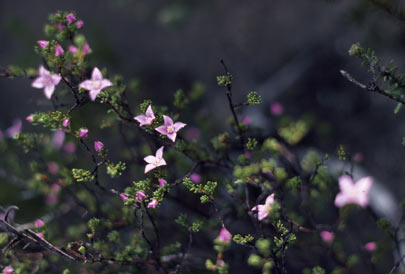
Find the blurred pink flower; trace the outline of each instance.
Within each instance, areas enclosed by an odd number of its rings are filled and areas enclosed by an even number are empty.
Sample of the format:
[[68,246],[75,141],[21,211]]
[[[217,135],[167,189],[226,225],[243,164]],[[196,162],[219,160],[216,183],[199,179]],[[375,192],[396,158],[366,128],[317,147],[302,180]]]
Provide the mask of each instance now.
[[57,193],[61,190],[61,186],[58,184],[55,183],[51,185],[51,192],[56,193]]
[[35,234],[39,237],[39,238],[44,239],[44,237],[43,233],[39,232]]
[[55,47],[55,56],[60,56],[64,54],[64,51],[61,45],[59,44],[58,43]]
[[230,242],[232,238],[232,236],[230,232],[224,227],[222,227],[220,231],[218,236],[218,240],[222,242]]
[[146,199],[146,195],[141,191],[138,191],[136,194],[137,199],[141,200],[139,201],[144,201]]
[[251,120],[249,116],[244,116],[242,120],[242,123],[247,126],[251,124]]
[[89,54],[91,51],[90,47],[88,43],[85,43],[82,48],[83,55],[84,54],[86,55]]
[[20,133],[22,126],[22,121],[19,119],[15,119],[17,120],[14,120],[12,125],[10,127],[6,129],[5,134],[8,138],[13,138],[15,135]]
[[80,88],[88,90],[91,100],[94,101],[102,89],[109,87],[113,85],[112,82],[107,79],[104,79],[102,75],[100,70],[96,67],[95,66],[92,72],[91,80],[86,80],[80,83],[79,86]]
[[64,152],[68,154],[72,154],[74,153],[76,149],[76,145],[73,142],[69,141],[70,142],[66,142],[63,148]]
[[148,203],[147,207],[150,208],[156,208],[158,204],[158,200],[156,199],[154,199]]
[[37,228],[42,228],[40,227],[44,226],[44,222],[40,219],[36,219],[34,223],[34,226]]
[[79,131],[79,137],[82,138],[87,138],[88,136],[88,129],[86,128],[81,128]]
[[72,45],[71,44],[68,48],[68,51],[72,54],[76,54],[78,52],[78,48]]
[[4,268],[4,274],[13,274],[14,272],[13,268],[10,266],[8,266]]
[[101,151],[103,149],[104,145],[101,141],[95,141],[94,143],[94,147],[96,151]]
[[245,157],[248,159],[250,159],[252,155],[252,152],[250,151],[246,151],[245,153]]
[[33,122],[33,114],[31,114],[25,118],[25,120],[31,123]]
[[58,201],[58,196],[56,194],[52,193],[50,194],[48,194],[45,199],[46,204],[49,205],[55,205]]
[[156,151],[156,155],[154,156],[150,155],[145,157],[144,160],[144,161],[148,163],[145,167],[145,171],[144,172],[145,174],[151,170],[160,166],[163,166],[167,164],[163,158],[163,152],[164,146],[162,146]]
[[253,211],[257,211],[258,213],[258,220],[260,221],[266,218],[269,214],[272,206],[274,202],[274,198],[275,194],[273,193],[266,198],[265,204],[260,204],[256,206],[251,209]]
[[68,127],[70,124],[70,120],[68,119],[64,119],[63,121],[63,125],[62,123],[63,127]]
[[59,171],[59,167],[57,163],[53,161],[47,163],[47,169],[49,173],[54,175],[58,173]]
[[150,125],[154,122],[155,118],[154,112],[153,111],[151,105],[149,105],[145,113],[145,115],[139,115],[133,118],[140,123],[139,126]]
[[62,148],[65,138],[65,132],[62,130],[56,130],[53,134],[52,142],[54,147],[57,149],[58,149]]
[[322,231],[321,230],[320,235],[323,241],[325,241],[327,243],[331,243],[334,239],[334,233],[327,231]]
[[356,152],[353,158],[354,161],[358,163],[361,163],[362,162],[364,158],[362,153],[360,152],[357,153]]
[[159,180],[159,186],[161,187],[165,187],[163,186],[167,185],[167,181],[165,179],[161,178],[159,178],[158,182]]
[[190,176],[191,181],[195,183],[200,183],[202,179],[201,180],[201,176],[197,173],[192,173]]
[[57,23],[57,29],[60,30],[64,29],[64,26],[63,25],[59,23],[58,25]]
[[125,203],[127,201],[128,197],[125,193],[122,193],[119,195],[123,202]]
[[32,87],[35,88],[40,89],[44,89],[44,93],[46,97],[46,98],[50,99],[54,91],[56,84],[57,86],[61,79],[61,76],[58,74],[53,74],[51,73],[42,66],[40,66],[38,71],[38,75],[39,75],[32,83]]
[[82,20],[78,20],[80,21],[77,21],[76,25],[78,29],[81,29],[83,27],[84,23]]
[[282,105],[278,102],[275,102],[270,105],[270,110],[273,115],[278,116],[282,114],[284,110]]
[[173,121],[169,116],[163,115],[164,123],[164,125],[157,127],[155,130],[162,134],[167,136],[168,138],[174,142],[175,142],[176,137],[179,130],[186,126],[186,124],[181,122],[179,122],[173,123]]
[[49,41],[43,40],[38,40],[37,43],[42,49],[44,49],[48,47],[49,43]]
[[74,14],[73,13],[69,13],[66,17],[66,19],[70,25],[71,24],[74,23],[76,20],[76,18]]
[[362,178],[355,183],[351,177],[344,175],[339,178],[340,193],[338,193],[335,199],[335,204],[337,207],[341,207],[347,204],[357,204],[364,208],[368,205],[369,199],[369,191],[372,185],[372,177],[366,177]]
[[364,247],[367,251],[372,252],[376,250],[377,246],[375,242],[369,242],[365,244]]
[[187,127],[187,129],[185,129],[184,136],[186,140],[190,142],[194,141],[198,141],[200,138],[200,130],[198,128],[194,127]]

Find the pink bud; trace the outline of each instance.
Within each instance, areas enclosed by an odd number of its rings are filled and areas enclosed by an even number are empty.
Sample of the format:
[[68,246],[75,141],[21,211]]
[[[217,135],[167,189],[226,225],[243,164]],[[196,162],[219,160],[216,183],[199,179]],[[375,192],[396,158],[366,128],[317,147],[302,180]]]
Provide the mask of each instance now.
[[39,238],[44,239],[44,237],[43,233],[39,233],[41,232],[35,234],[39,237]]
[[73,13],[69,13],[66,17],[66,19],[70,25],[71,24],[74,23],[76,20],[76,18],[74,14]]
[[146,199],[146,196],[143,192],[139,191],[138,191],[136,195],[139,200],[142,201]]
[[49,173],[54,175],[58,173],[59,171],[59,167],[57,163],[52,161],[50,162],[48,162],[47,165],[47,169]]
[[7,274],[13,274],[14,272],[13,268],[10,266],[8,266],[4,268],[4,273]]
[[158,204],[158,203],[157,199],[154,199],[148,203],[147,207],[150,208],[156,208]]
[[63,121],[63,125],[62,123],[63,127],[68,127],[70,124],[70,120],[68,119],[64,119]]
[[192,173],[190,176],[191,181],[195,183],[200,183],[201,181],[201,177],[200,175],[196,173]]
[[283,112],[283,107],[280,103],[276,102],[275,102],[270,105],[270,110],[273,115],[278,116],[282,114]]
[[64,29],[64,26],[63,25],[59,23],[58,25],[57,23],[57,29],[60,30]]
[[51,191],[54,193],[58,193],[60,191],[61,187],[61,186],[55,183],[51,185]]
[[364,158],[362,153],[360,152],[357,153],[356,152],[353,158],[354,161],[358,163],[361,163],[362,162]]
[[248,160],[249,159],[252,157],[252,152],[248,151],[245,152],[245,156]]
[[36,219],[34,223],[34,226],[37,228],[42,228],[40,227],[44,226],[44,222],[40,219]]
[[59,44],[57,44],[55,48],[55,56],[60,56],[64,54],[64,51],[61,45]]
[[90,53],[90,48],[88,43],[85,43],[82,48],[83,55],[84,54],[86,55]]
[[242,123],[247,126],[251,124],[251,120],[249,116],[245,116],[244,118],[243,116]]
[[76,145],[73,142],[69,141],[68,143],[67,141],[63,148],[64,152],[68,154],[72,154],[74,153],[76,149]]
[[167,181],[165,179],[161,178],[157,181],[159,181],[159,186],[161,187],[165,187],[163,186],[167,185]]
[[62,130],[58,130],[53,133],[53,135],[52,142],[54,147],[57,149],[58,149],[62,148],[65,138],[65,132]]
[[327,243],[331,243],[334,239],[334,233],[327,231],[321,231],[320,235],[324,242],[325,241]]
[[122,193],[119,195],[123,202],[125,203],[126,202],[128,198],[126,194]]
[[232,236],[230,232],[224,227],[222,227],[218,236],[219,241],[224,242],[230,242],[232,238]]
[[30,115],[25,118],[26,120],[27,121],[31,123],[33,122],[33,114]]
[[376,246],[377,247],[375,242],[369,242],[365,244],[364,247],[367,251],[372,252],[376,250]]
[[83,27],[84,23],[82,20],[78,20],[80,21],[77,21],[76,25],[78,29],[81,29]]
[[49,43],[49,41],[43,40],[38,40],[37,43],[42,49],[48,48],[47,47]]
[[78,49],[78,48],[72,45],[71,44],[68,48],[68,51],[72,54],[73,54],[77,53]]
[[84,138],[88,137],[88,129],[86,128],[81,128],[79,132],[79,136],[80,138]]
[[101,151],[103,149],[104,145],[101,141],[95,141],[94,143],[94,147],[96,151]]

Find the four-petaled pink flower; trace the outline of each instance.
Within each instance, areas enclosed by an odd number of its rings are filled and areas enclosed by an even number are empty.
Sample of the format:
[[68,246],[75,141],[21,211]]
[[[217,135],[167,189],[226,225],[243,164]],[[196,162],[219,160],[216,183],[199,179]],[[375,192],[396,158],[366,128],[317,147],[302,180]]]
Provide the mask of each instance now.
[[334,233],[332,232],[326,231],[322,231],[321,230],[320,235],[323,241],[327,243],[331,243],[334,239]]
[[94,147],[96,151],[101,151],[103,149],[104,145],[101,141],[95,141],[94,143]]
[[145,157],[144,160],[148,163],[145,167],[145,171],[144,172],[145,174],[155,168],[166,165],[166,161],[163,158],[163,151],[164,147],[162,146],[156,151],[156,155],[154,156],[150,155]]
[[274,196],[275,194],[273,193],[266,198],[265,204],[258,205],[252,208],[252,211],[257,211],[258,213],[258,220],[260,221],[266,218],[269,214],[272,206],[275,200],[274,201]]
[[153,200],[149,202],[147,206],[149,208],[156,208],[158,204],[158,200],[156,199],[151,199]]
[[70,25],[71,24],[74,23],[76,20],[76,18],[74,14],[73,13],[69,13],[66,17],[66,19]]
[[162,134],[167,136],[168,138],[174,142],[175,142],[176,137],[179,130],[186,126],[186,124],[181,122],[179,122],[173,123],[173,120],[169,117],[165,115],[163,115],[164,123],[164,125],[157,127],[155,130]]
[[60,56],[64,54],[64,51],[61,45],[57,44],[55,47],[55,56]]
[[51,73],[42,66],[40,66],[38,71],[38,75],[39,75],[32,83],[32,87],[39,89],[44,89],[44,93],[47,98],[50,99],[54,91],[56,85],[60,82],[61,78],[61,76],[57,74],[53,74]]
[[146,199],[146,195],[141,191],[138,191],[136,194],[137,199],[141,201],[144,201]]
[[232,238],[232,236],[230,232],[224,227],[222,227],[220,231],[218,236],[218,240],[222,242],[230,242]]
[[366,177],[362,178],[355,183],[351,177],[344,175],[339,178],[340,193],[338,193],[335,199],[335,205],[338,207],[342,207],[347,204],[357,204],[364,208],[368,205],[369,199],[369,191],[372,185],[372,177]]
[[10,266],[8,266],[4,268],[4,273],[7,274],[13,274],[14,272],[13,268]]
[[103,77],[100,71],[97,67],[95,67],[92,72],[91,80],[86,80],[80,83],[79,87],[84,89],[89,90],[90,97],[93,102],[102,89],[109,87],[113,85],[112,82],[107,79],[103,79]]
[[80,138],[84,138],[88,137],[88,129],[86,128],[81,128],[79,131],[79,136]]
[[167,185],[167,181],[165,179],[161,178],[157,181],[159,181],[159,186],[161,187],[165,187],[163,186]]
[[78,20],[80,21],[77,21],[76,25],[78,29],[81,29],[83,27],[84,23],[82,20]]
[[44,226],[44,222],[40,219],[36,219],[34,223],[34,225],[36,228],[40,228]]
[[369,242],[365,244],[364,247],[367,251],[372,252],[376,250],[377,246],[375,242]]
[[65,127],[68,127],[70,124],[70,120],[68,119],[64,119],[62,124],[64,128]]
[[155,118],[154,112],[153,111],[151,105],[149,105],[145,113],[145,115],[139,115],[133,118],[140,123],[139,126],[150,125],[154,122]]
[[38,40],[37,43],[42,49],[48,48],[47,47],[49,43],[49,41],[43,40]]

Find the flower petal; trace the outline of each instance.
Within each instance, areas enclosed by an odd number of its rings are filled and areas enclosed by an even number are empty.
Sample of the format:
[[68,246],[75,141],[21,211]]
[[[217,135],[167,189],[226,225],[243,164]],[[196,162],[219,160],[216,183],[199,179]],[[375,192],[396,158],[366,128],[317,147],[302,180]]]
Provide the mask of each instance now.
[[61,76],[58,74],[53,74],[51,75],[52,83],[55,85],[59,84],[60,80],[61,80]]
[[91,79],[94,81],[98,81],[103,80],[103,77],[101,72],[97,67],[93,67],[95,68],[93,69]]
[[109,87],[113,85],[111,81],[107,79],[103,79],[101,82],[101,86],[100,90],[104,89],[105,88]]
[[169,116],[163,115],[164,123],[165,126],[168,127],[173,125],[173,121]]
[[162,158],[163,156],[163,152],[164,146],[160,147],[156,152],[156,158],[160,159],[164,159]]
[[349,192],[353,189],[354,185],[353,179],[351,177],[344,175],[339,178],[339,185],[341,192],[345,193]]
[[50,75],[50,72],[49,71],[45,69],[45,67],[41,65],[39,68],[38,73],[40,76],[46,76]]
[[265,205],[268,206],[272,205],[274,202],[274,198],[275,194],[274,193],[270,195],[266,198]]
[[167,129],[167,127],[163,125],[161,126],[160,126],[156,128],[155,129],[155,130],[164,135],[167,135],[168,134]]
[[167,134],[167,137],[174,142],[175,142],[175,141],[177,134],[175,133],[170,133],[172,134]]
[[155,118],[151,105],[149,105],[147,109],[145,115],[146,113],[146,116],[153,118]]
[[187,125],[187,124],[180,122],[176,122],[176,124],[175,122],[173,126],[176,133],[178,131],[181,129]]
[[82,82],[79,85],[80,88],[88,90],[92,90],[93,88],[93,81],[91,80],[86,80]]
[[156,157],[151,155],[147,156],[144,158],[144,161],[148,163],[149,164],[155,163]]
[[89,91],[89,95],[92,101],[96,101],[95,100],[97,96],[100,92],[100,89],[93,89]]
[[32,83],[31,86],[34,88],[41,89],[45,87],[44,78],[40,76],[41,77],[37,77]]
[[155,167],[156,169],[156,166],[152,164],[147,164],[145,167],[145,171],[144,172],[145,174],[154,169]]
[[147,120],[145,115],[139,115],[133,118],[140,123],[140,126],[142,126],[146,124],[147,124]]
[[54,91],[55,87],[54,85],[47,85],[44,89],[44,93],[47,98],[50,99]]

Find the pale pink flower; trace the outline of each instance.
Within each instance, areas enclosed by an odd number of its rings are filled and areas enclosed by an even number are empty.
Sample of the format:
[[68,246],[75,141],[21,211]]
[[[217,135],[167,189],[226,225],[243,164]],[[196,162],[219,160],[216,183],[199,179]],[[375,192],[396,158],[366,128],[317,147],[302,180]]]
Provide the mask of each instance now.
[[66,17],[66,19],[70,25],[71,24],[74,23],[76,20],[76,18],[74,14],[73,13],[69,13]]
[[96,67],[95,67],[92,72],[91,80],[86,80],[80,83],[79,87],[84,89],[89,90],[89,94],[92,101],[94,101],[102,89],[109,87],[113,85],[112,82],[107,79],[104,79],[100,70]]
[[76,54],[78,52],[78,48],[72,45],[71,44],[68,48],[68,51],[72,54]]
[[34,223],[34,225],[36,228],[40,228],[44,226],[44,222],[40,219],[36,219]]
[[90,47],[88,43],[85,43],[82,48],[83,55],[84,54],[86,55],[89,54],[91,51]]
[[44,49],[48,47],[49,43],[49,41],[43,40],[38,40],[37,43],[42,49]]
[[38,71],[38,75],[39,75],[32,83],[32,87],[35,88],[40,89],[44,89],[44,93],[46,97],[46,98],[50,99],[54,91],[56,85],[58,85],[62,77],[58,74],[53,74],[51,73],[42,66],[40,66]]
[[64,51],[61,45],[59,44],[58,43],[55,47],[55,56],[60,56],[64,54]]
[[59,171],[59,167],[57,163],[53,161],[47,163],[47,169],[49,173],[54,175],[58,173]]
[[86,128],[81,128],[79,131],[79,136],[80,138],[84,138],[88,137],[88,129]]
[[320,235],[323,241],[327,243],[331,243],[334,239],[334,233],[327,231],[322,231],[321,230]]
[[64,152],[68,154],[72,154],[74,153],[76,149],[76,145],[73,142],[69,141],[68,143],[67,141],[63,148]]
[[230,242],[232,238],[232,236],[230,232],[224,227],[222,227],[220,231],[218,236],[218,240],[222,242]]
[[192,173],[190,176],[191,181],[195,183],[200,183],[202,179],[201,180],[201,176],[197,173]]
[[362,162],[364,158],[362,153],[360,152],[357,153],[356,152],[353,158],[354,161],[358,163]]
[[275,102],[270,105],[270,110],[273,115],[278,116],[282,114],[284,110],[282,105],[280,103],[276,102]]
[[163,152],[164,146],[162,146],[156,151],[156,155],[154,156],[150,155],[145,157],[144,160],[144,161],[148,163],[145,167],[145,171],[144,172],[145,174],[153,169],[157,168],[157,167],[166,165],[166,161],[163,158]]
[[244,118],[243,116],[242,123],[247,126],[251,124],[251,120],[249,116],[245,116]]
[[200,138],[200,130],[198,128],[194,127],[187,127],[187,129],[185,129],[184,136],[186,140],[190,142],[194,141],[198,141]]
[[150,125],[154,122],[155,118],[154,112],[153,111],[151,105],[149,105],[145,113],[145,115],[139,115],[133,118],[140,123],[139,126]]
[[141,202],[142,201],[146,199],[146,195],[141,191],[138,191],[136,194],[137,200],[138,198]]
[[70,120],[68,119],[64,119],[62,124],[64,128],[65,127],[68,127],[70,124]]
[[25,120],[31,123],[33,122],[33,114],[31,114],[25,118]]
[[94,143],[94,147],[96,151],[101,151],[103,149],[104,145],[101,141],[95,141]]
[[175,142],[176,137],[179,130],[186,126],[186,124],[181,122],[179,122],[173,123],[173,120],[169,117],[165,115],[163,115],[164,123],[164,125],[157,127],[155,130],[162,134],[167,136],[168,138],[174,142]]
[[80,21],[77,21],[76,25],[78,29],[81,29],[83,27],[84,23],[82,20],[78,20]]
[[22,121],[19,119],[15,119],[17,120],[14,120],[12,125],[10,127],[6,129],[5,134],[8,138],[13,138],[15,135],[20,133],[22,126]]
[[156,199],[151,199],[153,200],[149,202],[147,206],[149,208],[156,208],[158,204],[158,200]]
[[58,149],[62,148],[65,138],[65,132],[62,130],[58,130],[53,133],[53,135],[52,142],[54,147],[57,149]]
[[165,187],[163,186],[167,185],[167,181],[165,179],[161,178],[159,178],[158,182],[159,180],[159,186],[161,187]]
[[13,268],[10,266],[8,266],[4,268],[4,274],[13,274],[14,272]]
[[351,177],[344,175],[339,178],[340,193],[338,193],[335,199],[335,204],[337,207],[341,207],[347,204],[357,204],[364,208],[368,205],[369,199],[369,191],[372,185],[372,177],[366,177],[362,178],[355,183]]
[[64,29],[64,26],[60,23],[58,24],[57,25],[57,29],[60,30]]
[[124,203],[128,200],[128,196],[124,193],[122,193],[119,195],[122,200]]
[[275,202],[274,197],[275,194],[273,193],[266,198],[265,204],[260,204],[256,206],[251,209],[253,211],[257,211],[258,213],[258,220],[260,221],[266,218],[269,214],[272,206],[274,202]]
[[376,250],[377,246],[375,242],[369,242],[365,244],[364,247],[367,251],[372,252]]
[[39,238],[44,239],[44,237],[43,233],[39,232],[35,234],[39,237]]

